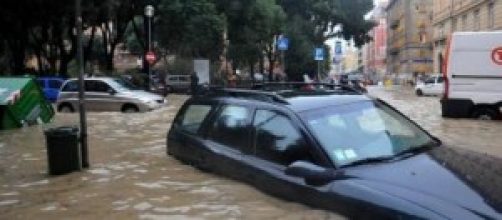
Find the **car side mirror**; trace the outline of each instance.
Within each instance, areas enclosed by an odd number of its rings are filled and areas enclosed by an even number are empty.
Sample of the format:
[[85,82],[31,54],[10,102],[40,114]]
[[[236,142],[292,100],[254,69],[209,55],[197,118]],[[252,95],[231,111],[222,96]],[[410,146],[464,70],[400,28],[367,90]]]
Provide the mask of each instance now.
[[108,89],[108,91],[107,92],[111,95],[115,95],[116,93],[116,91],[112,89]]
[[285,171],[286,174],[290,176],[299,177],[304,179],[306,184],[314,186],[320,186],[325,185],[341,176],[340,173],[332,169],[322,167],[306,161],[296,161],[288,166]]

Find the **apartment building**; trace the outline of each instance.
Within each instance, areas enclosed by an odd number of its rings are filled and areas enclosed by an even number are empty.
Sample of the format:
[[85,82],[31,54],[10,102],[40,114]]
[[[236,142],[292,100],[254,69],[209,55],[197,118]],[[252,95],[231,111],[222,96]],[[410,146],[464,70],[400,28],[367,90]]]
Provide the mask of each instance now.
[[388,27],[387,30],[387,49],[388,53],[386,62],[387,64],[387,72],[394,75],[399,78],[404,79],[412,79],[419,75],[431,73],[433,70],[433,64],[432,55],[433,51],[432,40],[432,6],[433,0],[390,0],[386,10]]
[[502,0],[433,0],[433,25],[434,29],[433,33],[434,49],[434,72],[440,72],[444,57],[444,52],[448,36],[452,33],[458,31],[487,31],[502,30]]
[[364,73],[368,74],[372,79],[382,79],[386,72],[386,65],[385,63],[387,51],[387,21],[386,17],[385,8],[388,4],[388,0],[380,0],[375,2],[375,8],[370,12],[369,20],[375,22],[375,26],[368,33],[372,40],[363,46],[362,52],[364,71]]

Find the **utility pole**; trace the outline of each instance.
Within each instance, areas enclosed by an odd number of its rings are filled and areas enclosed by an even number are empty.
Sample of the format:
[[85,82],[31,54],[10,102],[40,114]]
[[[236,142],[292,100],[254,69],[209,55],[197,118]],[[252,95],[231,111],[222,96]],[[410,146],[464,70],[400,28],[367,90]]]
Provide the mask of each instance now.
[[317,81],[320,82],[321,82],[321,63],[324,59],[324,48],[320,47],[314,49],[314,60],[317,61]]
[[146,23],[145,28],[145,35],[146,42],[144,56],[144,62],[146,72],[148,75],[147,84],[146,82],[147,90],[150,90],[151,84],[151,62],[147,60],[147,54],[151,54],[153,53],[152,48],[152,21],[154,14],[154,7],[151,5],[147,5],[144,10],[144,14]]
[[289,48],[289,39],[286,37],[282,35],[281,34],[278,38],[277,43],[277,49],[281,51],[281,60],[282,68],[285,74],[286,67],[285,58],[285,50],[286,52]]
[[79,72],[79,102],[78,100],[79,105],[80,127],[80,134],[81,156],[81,164],[83,168],[89,168],[88,155],[87,129],[86,116],[85,102],[84,79],[84,73],[85,69],[83,65],[84,64],[83,59],[82,24],[83,24],[81,12],[81,0],[75,0],[75,16],[76,20],[77,40],[77,61]]

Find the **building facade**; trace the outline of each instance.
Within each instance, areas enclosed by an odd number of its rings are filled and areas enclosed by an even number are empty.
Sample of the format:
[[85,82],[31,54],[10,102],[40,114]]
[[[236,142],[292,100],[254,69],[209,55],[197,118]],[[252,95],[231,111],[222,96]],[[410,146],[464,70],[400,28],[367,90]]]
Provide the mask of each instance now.
[[502,30],[502,0],[433,0],[433,25],[434,29],[433,33],[434,49],[434,72],[440,72],[444,57],[444,52],[446,45],[447,38],[451,33],[459,31],[469,32],[476,31],[487,31]]
[[433,52],[432,37],[432,6],[433,0],[390,0],[386,8],[388,28],[387,29],[387,72],[394,75],[399,78],[404,79],[412,79],[417,76],[425,74],[432,73],[433,69],[433,63],[432,56]]
[[362,55],[363,59],[364,72],[371,78],[375,80],[383,78],[383,77],[387,71],[386,65],[387,45],[387,21],[386,17],[385,8],[388,4],[388,0],[375,1],[376,5],[370,14],[369,20],[375,22],[375,27],[370,30],[368,34],[373,40],[363,46]]

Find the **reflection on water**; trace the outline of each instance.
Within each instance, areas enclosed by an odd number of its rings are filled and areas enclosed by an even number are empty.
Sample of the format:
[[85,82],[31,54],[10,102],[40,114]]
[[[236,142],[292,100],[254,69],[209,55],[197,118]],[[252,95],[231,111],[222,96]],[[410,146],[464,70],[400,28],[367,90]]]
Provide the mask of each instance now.
[[186,98],[182,96],[169,97],[170,107],[143,114],[99,113],[92,113],[88,115],[91,169],[59,177],[48,177],[44,136],[42,131],[49,127],[78,124],[78,114],[58,114],[55,122],[49,125],[29,127],[18,130],[0,132],[0,215],[2,219],[60,219],[64,218],[81,219],[216,219],[341,219],[336,215],[328,212],[316,210],[299,204],[286,202],[264,194],[244,184],[200,171],[167,156],[165,146],[167,130],[178,108]]
[[[179,96],[169,97],[170,107],[143,114],[99,113],[88,114],[91,169],[59,177],[47,177],[45,142],[42,130],[50,126],[78,124],[78,114],[58,114],[55,122],[50,125],[29,127],[18,130],[0,132],[0,215],[2,219],[108,219],[242,219],[340,219],[338,215],[277,199],[262,193],[247,185],[194,169],[166,156],[165,149],[166,133],[177,110],[186,97]],[[502,133],[502,124],[498,122],[484,122],[469,120],[446,120],[441,118],[438,98],[431,97],[415,97],[411,91],[389,91],[373,88],[370,93],[387,101],[409,116],[448,144],[502,157],[502,146],[497,136]]]

